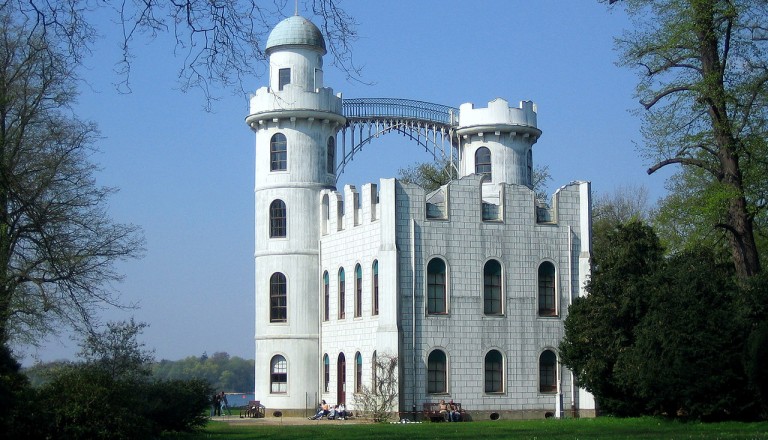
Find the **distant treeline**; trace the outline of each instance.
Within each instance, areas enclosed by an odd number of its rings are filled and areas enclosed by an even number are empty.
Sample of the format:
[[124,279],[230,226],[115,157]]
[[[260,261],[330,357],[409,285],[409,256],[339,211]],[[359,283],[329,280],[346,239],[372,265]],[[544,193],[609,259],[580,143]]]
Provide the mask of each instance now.
[[[180,380],[201,379],[207,381],[216,391],[235,392],[252,392],[255,386],[254,377],[254,360],[248,360],[237,357],[231,357],[227,352],[217,352],[212,355],[192,356],[177,361],[163,360],[151,364],[151,375],[158,380]],[[67,364],[67,362],[56,361],[47,363],[39,363],[23,370],[33,386],[39,386],[45,383],[50,376],[49,373]]]
[[217,352],[209,356],[205,353],[199,357],[191,356],[178,361],[162,360],[153,364],[151,370],[154,377],[161,380],[173,380],[177,379],[186,380],[195,378],[207,380],[215,390],[229,392],[252,392],[255,387],[255,380],[254,376],[255,360],[247,360],[236,356],[231,358],[227,352]]

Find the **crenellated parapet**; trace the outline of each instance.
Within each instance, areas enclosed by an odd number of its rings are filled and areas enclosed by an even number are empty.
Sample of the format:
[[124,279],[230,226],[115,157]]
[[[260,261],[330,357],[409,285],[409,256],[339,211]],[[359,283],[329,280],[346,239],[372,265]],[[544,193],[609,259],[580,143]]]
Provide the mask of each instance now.
[[342,193],[332,190],[324,190],[320,192],[321,206],[322,235],[330,235],[342,231],[349,231],[359,226],[371,224],[379,219],[380,211],[378,197],[378,185],[369,183],[363,185],[360,191],[353,185],[345,185]]
[[589,224],[590,200],[590,182],[575,181],[561,187],[553,194],[549,205],[537,200],[534,191],[523,185],[503,184],[488,186],[483,185],[484,177],[477,175],[471,175],[453,181],[434,191],[427,193],[417,185],[401,184],[403,190],[408,194],[406,198],[411,201],[413,210],[410,215],[430,221],[463,224],[479,224],[562,225],[580,226]]
[[309,92],[299,85],[291,84],[286,84],[282,91],[276,91],[266,87],[259,88],[250,98],[250,114],[246,117],[246,121],[253,130],[257,128],[256,124],[261,124],[275,120],[290,118],[301,118],[332,122],[341,125],[346,124],[346,119],[342,114],[342,99],[341,94],[334,94],[333,88],[319,88]]
[[488,107],[476,109],[472,103],[465,103],[460,106],[459,113],[459,125],[457,132],[461,136],[487,132],[499,134],[496,132],[511,133],[536,137],[541,136],[541,132],[537,127],[537,120],[536,105],[531,101],[521,101],[519,107],[511,107],[506,99],[498,98],[488,103]]

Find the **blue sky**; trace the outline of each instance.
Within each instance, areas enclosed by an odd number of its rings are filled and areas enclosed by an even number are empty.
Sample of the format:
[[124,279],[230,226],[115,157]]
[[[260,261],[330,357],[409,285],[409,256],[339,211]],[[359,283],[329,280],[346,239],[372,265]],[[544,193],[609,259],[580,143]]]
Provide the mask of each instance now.
[[[104,310],[102,320],[135,319],[149,324],[142,338],[158,359],[175,359],[219,351],[253,359],[254,305],[253,232],[254,136],[243,121],[248,112],[246,98],[221,89],[210,113],[204,110],[204,97],[198,92],[181,93],[175,76],[183,60],[173,56],[172,42],[164,37],[152,43],[138,40],[132,74],[132,94],[119,94],[112,84],[120,79],[113,70],[119,54],[116,40],[105,38],[98,43],[84,70],[84,83],[76,110],[80,117],[98,123],[103,137],[94,160],[104,168],[97,178],[100,184],[119,188],[108,209],[115,221],[142,225],[148,242],[145,258],[120,264],[117,269],[125,275],[124,282],[116,286],[124,303],[137,303],[137,310]],[[552,176],[549,193],[572,180],[590,180],[594,193],[608,193],[623,185],[645,185],[653,200],[664,194],[663,175],[646,176],[647,162],[638,154],[640,118],[629,111],[640,108],[633,96],[636,73],[617,66],[613,40],[629,25],[624,12],[593,0],[575,1],[545,0],[448,1],[444,0],[391,0],[384,2],[346,0],[342,3],[359,24],[353,57],[363,68],[362,82],[351,82],[326,59],[325,84],[346,97],[389,97],[406,98],[456,106],[469,101],[480,107],[500,96],[515,105],[521,100],[532,100],[538,105],[538,122],[543,134],[534,148],[535,165],[548,165]],[[398,169],[429,158],[419,147],[392,133],[371,144],[348,167],[339,184],[359,184],[397,175]],[[26,348],[26,361],[73,358],[78,348],[64,335],[35,350]],[[266,77],[248,78],[247,88],[253,91],[266,84]],[[293,14],[292,1],[284,13]]]

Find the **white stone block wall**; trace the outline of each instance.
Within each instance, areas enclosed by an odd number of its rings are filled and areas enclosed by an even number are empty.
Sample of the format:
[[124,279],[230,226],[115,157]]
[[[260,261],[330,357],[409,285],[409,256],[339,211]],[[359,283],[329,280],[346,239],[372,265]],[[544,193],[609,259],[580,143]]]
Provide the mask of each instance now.
[[[568,236],[579,234],[579,185],[570,185],[560,190],[556,198],[558,218],[557,224],[536,224],[534,194],[525,186],[505,185],[505,217],[503,222],[482,222],[480,212],[480,176],[469,176],[449,184],[449,217],[446,221],[425,219],[423,190],[415,186],[398,184],[398,244],[400,264],[400,295],[403,336],[402,359],[404,366],[404,394],[401,398],[401,410],[408,411],[415,405],[420,409],[422,402],[452,399],[461,402],[465,409],[479,411],[540,411],[555,410],[553,393],[540,393],[538,388],[539,356],[546,348],[555,352],[563,333],[563,323],[571,296],[579,290],[572,281],[580,279],[578,240]],[[434,256],[441,256],[448,264],[449,288],[449,314],[442,316],[426,316],[424,300],[426,264]],[[490,257],[503,263],[504,316],[484,316],[483,311],[483,266]],[[539,318],[537,308],[537,276],[539,263],[546,260],[556,265],[559,316]],[[445,351],[448,358],[448,393],[444,395],[427,394],[427,356],[435,347]],[[491,349],[498,349],[504,355],[505,387],[502,394],[485,394],[484,389],[484,356]],[[415,224],[415,316],[412,312],[411,234],[409,224]],[[562,367],[559,377],[566,402],[570,402],[570,374]],[[415,320],[415,348],[413,342]]]
[[[337,386],[339,353],[343,353],[346,363],[346,383],[345,398],[348,409],[357,409],[355,403],[355,355],[359,352],[362,357],[362,384],[370,388],[373,375],[372,364],[373,354],[397,354],[398,345],[397,320],[397,308],[394,279],[397,275],[395,252],[387,244],[393,242],[394,230],[381,229],[383,225],[390,225],[394,223],[390,217],[381,213],[393,212],[394,194],[394,180],[383,180],[379,197],[380,202],[376,203],[376,185],[364,185],[361,195],[351,186],[344,187],[344,199],[338,192],[324,191],[321,197],[328,196],[331,205],[344,200],[344,216],[339,219],[334,218],[335,208],[330,210],[331,216],[328,232],[321,239],[321,254],[319,274],[321,288],[319,308],[322,316],[324,309],[323,275],[326,270],[329,275],[330,309],[330,319],[321,323],[320,360],[320,398],[332,404],[338,403],[339,399]],[[360,317],[355,317],[355,268],[358,263],[362,268],[362,311]],[[378,260],[379,288],[379,315],[373,315],[373,261]],[[339,319],[339,283],[338,270],[343,267],[345,271],[345,319]],[[323,357],[326,353],[329,357],[330,377],[328,391],[324,389],[324,372]],[[349,201],[362,198],[359,208]],[[339,231],[338,224],[343,226]],[[382,208],[382,204],[390,206]]]

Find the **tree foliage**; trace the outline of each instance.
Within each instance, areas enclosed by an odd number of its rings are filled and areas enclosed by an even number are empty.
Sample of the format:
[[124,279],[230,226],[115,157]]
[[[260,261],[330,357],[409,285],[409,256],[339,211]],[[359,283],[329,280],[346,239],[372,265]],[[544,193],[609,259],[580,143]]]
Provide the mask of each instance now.
[[[122,1],[54,0],[11,0],[3,2],[6,9],[13,9],[17,17],[36,35],[42,35],[45,44],[63,50],[73,66],[79,64],[88,56],[95,41],[102,38],[98,24],[100,20],[120,27],[119,40],[115,42],[121,50],[115,58],[116,70],[120,75],[120,85],[123,90],[130,90],[130,77],[131,63],[137,54],[135,48],[143,46],[141,38],[151,41],[163,34],[169,34],[175,41],[174,55],[178,54],[180,59],[179,78],[182,89],[201,88],[210,99],[212,86],[237,87],[242,88],[242,81],[258,76],[264,70],[259,68],[266,60],[264,48],[269,32],[281,18],[294,13],[293,3],[283,0],[268,2],[257,0],[191,0],[155,1],[133,0]],[[301,4],[318,19],[334,64],[355,78],[359,76],[351,58],[351,44],[357,37],[355,20],[341,8],[338,0],[312,0]]]
[[[754,234],[754,220],[765,208],[765,169],[768,162],[768,33],[768,2],[748,0],[623,0],[634,27],[618,40],[624,64],[637,69],[641,77],[636,92],[645,111],[642,130],[645,140],[644,152],[651,164],[649,174],[669,165],[681,165],[680,173],[693,191],[705,200],[694,207],[707,211],[687,218],[708,222],[703,227],[714,229],[727,241],[732,260],[740,277],[749,277],[761,271],[760,257]],[[673,193],[672,198],[665,206],[674,206],[677,195]]]
[[[438,159],[433,162],[429,161],[425,162],[416,163],[398,170],[398,179],[405,183],[411,183],[419,185],[428,192],[434,191],[457,177],[456,171],[447,159]],[[548,196],[547,191],[547,186],[551,180],[551,177],[548,166],[537,167],[534,168],[532,177],[533,187],[537,200],[545,202]]]
[[156,438],[167,431],[189,431],[201,428],[207,423],[206,411],[212,390],[205,380],[156,380],[149,375],[151,356],[137,340],[145,326],[132,321],[110,323],[103,332],[95,333],[82,342],[83,361],[75,363],[59,363],[46,371],[47,377],[40,387],[26,389],[16,394],[18,401],[12,421],[14,438],[107,439],[139,439]]
[[705,248],[693,249],[666,257],[653,230],[640,222],[632,221],[608,232],[605,240],[594,243],[595,269],[587,287],[589,295],[576,301],[569,310],[565,323],[565,336],[560,346],[562,361],[578,375],[579,383],[594,394],[602,410],[619,415],[663,414],[672,417],[689,417],[706,420],[765,416],[766,395],[760,390],[765,383],[755,371],[766,369],[765,350],[758,345],[766,340],[762,328],[755,324],[766,321],[767,288],[761,284],[738,282],[733,265],[724,254]]
[[81,343],[80,357],[84,362],[98,365],[113,377],[127,376],[132,377],[145,377],[150,375],[149,367],[154,359],[152,351],[145,349],[145,345],[138,340],[139,336],[148,325],[144,323],[136,323],[132,318],[128,321],[114,322],[107,323],[106,329],[88,334]]
[[434,191],[457,177],[456,171],[448,160],[444,159],[438,159],[433,162],[427,162],[415,163],[407,167],[398,169],[398,179],[405,183],[412,183],[418,185],[423,188],[428,192]]
[[49,37],[40,26],[33,29],[19,25],[14,20],[16,2],[0,3],[0,344],[17,342],[36,343],[42,335],[56,331],[63,323],[84,331],[93,327],[95,310],[104,305],[118,305],[117,299],[109,290],[111,283],[121,279],[112,266],[117,261],[138,256],[142,252],[143,238],[138,227],[113,222],[106,213],[107,199],[114,189],[97,186],[94,175],[98,168],[90,160],[98,133],[94,125],[77,119],[68,109],[74,100],[75,78],[69,61],[46,42]]

